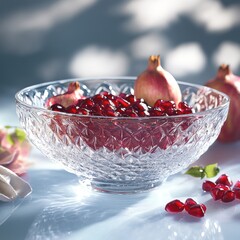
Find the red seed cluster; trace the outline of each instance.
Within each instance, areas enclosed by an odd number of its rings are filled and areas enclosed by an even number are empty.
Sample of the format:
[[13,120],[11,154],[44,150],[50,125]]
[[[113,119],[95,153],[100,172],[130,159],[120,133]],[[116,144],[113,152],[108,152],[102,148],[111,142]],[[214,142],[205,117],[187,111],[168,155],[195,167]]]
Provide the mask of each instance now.
[[199,218],[203,217],[206,211],[206,206],[203,204],[199,204],[194,200],[191,198],[187,198],[185,202],[186,203],[184,203],[177,199],[170,202],[166,204],[165,209],[167,212],[174,213],[178,213],[183,212],[184,209],[188,214],[193,216],[195,217],[199,217]]
[[142,99],[138,99],[133,95],[129,95],[121,93],[117,96],[112,94],[108,92],[102,92],[91,97],[79,99],[77,105],[71,105],[65,108],[61,105],[57,103],[50,106],[51,110],[59,112],[63,112],[75,114],[90,115],[100,116],[123,117],[137,117],[160,116],[169,116],[174,115],[187,114],[192,113],[192,109],[186,102],[181,102],[177,105],[172,101],[157,100],[153,107],[151,107]]
[[215,201],[220,200],[223,202],[231,202],[235,200],[236,198],[239,199],[240,199],[240,181],[237,181],[233,187],[233,183],[229,176],[227,174],[223,174],[214,182],[207,180],[203,182],[202,187],[203,190],[210,193],[212,197]]

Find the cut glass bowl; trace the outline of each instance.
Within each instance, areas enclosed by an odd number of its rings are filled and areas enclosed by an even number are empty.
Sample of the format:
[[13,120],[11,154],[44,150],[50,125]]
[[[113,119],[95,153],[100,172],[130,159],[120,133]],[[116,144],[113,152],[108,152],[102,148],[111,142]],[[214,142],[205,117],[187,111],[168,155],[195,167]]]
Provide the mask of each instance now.
[[67,170],[77,175],[82,182],[90,184],[94,188],[102,191],[122,193],[142,191],[158,186],[168,177],[186,168],[201,156],[217,138],[228,113],[229,99],[225,94],[203,86],[179,82],[184,101],[194,108],[195,113],[191,114],[172,116],[146,117],[122,117],[90,116],[57,112],[46,109],[45,103],[48,98],[65,92],[70,82],[79,81],[81,88],[86,96],[92,96],[105,90],[118,95],[121,91],[128,94],[133,93],[134,77],[116,77],[114,78],[72,79],[45,83],[25,88],[16,94],[16,108],[20,123],[25,130],[31,143],[50,159],[59,162]]

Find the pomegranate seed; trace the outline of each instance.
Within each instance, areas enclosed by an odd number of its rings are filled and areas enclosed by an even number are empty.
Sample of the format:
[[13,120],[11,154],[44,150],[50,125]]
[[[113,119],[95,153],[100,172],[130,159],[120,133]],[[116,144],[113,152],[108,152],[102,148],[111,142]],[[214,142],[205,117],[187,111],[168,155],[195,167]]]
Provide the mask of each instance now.
[[187,198],[185,202],[185,210],[188,212],[190,210],[190,206],[191,207],[197,204],[198,203],[191,198]]
[[66,112],[69,113],[75,114],[78,113],[78,110],[80,107],[76,105],[70,105],[70,106],[66,108]]
[[176,199],[177,200],[174,200],[166,204],[165,209],[167,212],[176,213],[182,212],[184,209],[184,202],[183,204],[180,200]]
[[123,115],[123,116],[132,117],[138,117],[138,115],[132,107],[127,108],[124,112]]
[[206,210],[206,206],[203,204],[197,204],[190,206],[188,213],[193,216],[201,218],[202,217],[203,217]]
[[226,190],[228,191],[225,191],[221,199],[223,202],[230,202],[234,200],[235,200],[236,195],[235,192],[231,190]]
[[62,105],[58,104],[54,104],[49,108],[53,111],[61,112],[65,112],[66,110]]
[[181,109],[177,109],[175,112],[176,115],[181,115],[185,113],[181,110]]
[[108,116],[115,117],[119,116],[119,112],[117,112],[113,110],[104,110],[103,113],[104,116]]
[[90,98],[86,98],[84,101],[83,100],[79,106],[82,108],[85,108],[90,110],[94,105],[94,103],[92,99]]
[[233,190],[235,193],[237,199],[240,199],[240,181],[238,180],[235,184],[233,188]]
[[232,186],[233,184],[233,183],[229,176],[225,174],[223,174],[216,180],[216,184],[221,184],[229,186]]
[[188,114],[192,113],[192,110],[190,106],[185,102],[179,102],[178,107],[182,112],[184,114]]
[[172,107],[168,108],[165,110],[167,114],[167,115],[172,116],[172,115],[176,115],[176,109],[174,108],[170,108]]
[[107,97],[107,98],[111,95],[113,94],[108,93],[110,92],[104,91],[99,94]]
[[122,92],[119,94],[119,97],[125,99],[127,96],[127,94]]
[[200,205],[202,208],[204,212],[205,213],[207,209],[205,204],[200,204]]
[[215,187],[210,190],[211,195],[212,197],[215,201],[218,200],[222,199],[223,196],[226,191],[230,190],[230,187],[225,185],[219,184],[218,183]]
[[166,113],[164,112],[160,109],[153,109],[149,110],[150,117],[151,116],[166,116]]
[[161,107],[165,109],[172,108],[176,108],[176,106],[174,102],[172,101],[163,101],[162,100]]
[[134,95],[127,95],[125,98],[125,100],[132,104],[136,101],[136,99]]
[[116,98],[115,102],[114,102],[116,107],[122,107],[126,108],[130,106],[130,103],[122,98],[118,97],[119,98]]
[[84,108],[80,108],[78,111],[78,114],[89,115],[90,115],[90,111],[89,110]]
[[135,110],[139,111],[143,111],[141,112],[148,110],[148,107],[145,103],[141,102],[136,102],[132,104],[132,106]]
[[94,102],[98,101],[98,100],[102,101],[101,100],[108,98],[107,97],[101,94],[97,94],[92,97],[92,98]]
[[202,189],[207,192],[210,192],[211,189],[217,186],[216,185],[214,182],[207,180],[205,181],[204,181],[202,185]]

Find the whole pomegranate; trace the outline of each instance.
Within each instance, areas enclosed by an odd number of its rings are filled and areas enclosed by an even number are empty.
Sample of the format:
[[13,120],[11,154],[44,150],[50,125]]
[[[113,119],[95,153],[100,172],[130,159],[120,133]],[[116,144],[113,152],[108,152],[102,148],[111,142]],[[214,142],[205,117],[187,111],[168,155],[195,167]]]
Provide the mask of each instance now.
[[163,69],[160,63],[160,56],[153,55],[149,57],[148,65],[147,69],[138,76],[135,82],[134,87],[134,95],[138,98],[142,98],[149,104],[147,105],[153,106],[156,101],[160,99],[167,101],[174,101],[177,105],[181,101],[182,95],[178,84],[174,77],[170,73]]
[[240,129],[239,125],[240,121],[240,77],[233,74],[229,66],[230,65],[222,64],[219,68],[217,74],[214,79],[210,80],[206,83],[206,86],[210,87],[225,93],[226,94],[230,97],[230,105],[227,119],[222,128],[220,134],[218,138],[219,141],[224,142],[231,142],[235,141],[240,140]]
[[48,99],[46,103],[46,107],[49,107],[55,104],[57,104],[61,105],[66,108],[71,105],[77,104],[79,99],[83,98],[83,93],[81,89],[80,90],[80,86],[79,82],[73,82],[69,84],[67,92],[63,94],[60,94],[56,96],[54,96]]

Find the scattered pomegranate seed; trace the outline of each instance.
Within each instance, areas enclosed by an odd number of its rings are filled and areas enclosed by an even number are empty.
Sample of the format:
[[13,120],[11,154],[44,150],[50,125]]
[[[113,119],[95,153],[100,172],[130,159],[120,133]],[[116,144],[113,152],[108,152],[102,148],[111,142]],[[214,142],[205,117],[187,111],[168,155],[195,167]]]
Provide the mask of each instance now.
[[227,174],[223,174],[216,180],[216,184],[221,184],[229,186],[229,187],[233,185],[233,183],[229,176]]
[[197,204],[198,203],[191,198],[187,198],[185,202],[185,210],[188,212],[192,206]]
[[214,182],[207,180],[205,180],[202,185],[202,189],[207,192],[210,192],[211,190],[212,189],[217,186],[216,185]]
[[193,216],[201,218],[202,217],[203,217],[206,210],[206,206],[203,204],[197,204],[190,206],[188,213]]
[[231,202],[235,200],[236,196],[235,192],[231,190],[226,190],[228,191],[225,191],[221,199],[223,202]]
[[240,199],[240,181],[238,180],[233,187],[233,192],[234,190],[237,199]]
[[174,200],[168,203],[167,204],[165,207],[165,209],[167,212],[176,213],[182,212],[184,209],[184,202],[183,204],[180,200],[176,199],[177,200]]
[[194,200],[191,198],[187,198],[185,202],[186,203],[183,203],[179,200],[177,199],[170,202],[166,205],[165,210],[171,213],[176,213],[181,212],[185,209],[187,213],[193,216],[198,217],[203,217],[205,212],[206,212],[206,206],[203,204],[199,204]]
[[210,190],[211,195],[214,200],[216,201],[222,199],[223,196],[226,191],[230,190],[230,187],[222,184],[217,184],[215,187]]

